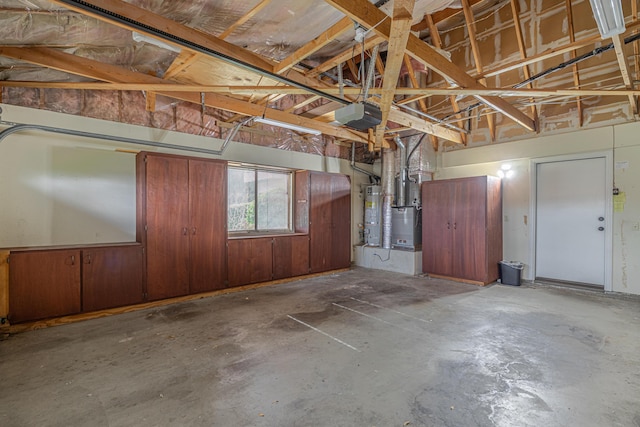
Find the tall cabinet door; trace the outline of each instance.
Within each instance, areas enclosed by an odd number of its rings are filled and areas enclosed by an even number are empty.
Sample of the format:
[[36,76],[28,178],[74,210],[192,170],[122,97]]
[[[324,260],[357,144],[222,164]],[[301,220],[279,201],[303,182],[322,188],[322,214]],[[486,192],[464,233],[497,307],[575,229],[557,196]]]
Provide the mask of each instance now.
[[227,200],[227,182],[226,163],[214,161],[196,160],[189,160],[189,197],[190,225],[189,229],[190,239],[190,293],[196,293],[210,291],[224,288],[227,277],[226,229],[227,217],[226,204],[222,202]]
[[332,233],[331,226],[332,210],[331,206],[332,200],[332,182],[330,174],[318,173],[312,173],[310,177],[310,212],[309,216],[310,252],[310,272],[315,273],[325,271],[331,269],[331,243]]
[[423,209],[423,236],[422,240],[423,248],[423,271],[435,274],[449,276],[453,274],[453,242],[451,214],[451,203],[456,187],[447,181],[431,181],[423,185],[422,193]]
[[189,227],[189,165],[187,159],[172,157],[147,155],[146,160],[145,217],[147,261],[147,292],[149,301],[183,295],[189,293],[189,254],[190,250]]
[[478,179],[455,181],[454,201],[452,206],[453,261],[453,275],[460,278],[474,280],[485,277],[487,264],[486,257],[486,178],[482,177]]
[[345,268],[349,267],[351,262],[351,184],[348,176],[342,175],[334,175],[330,177],[332,181],[331,197],[332,201],[331,208],[331,269]]

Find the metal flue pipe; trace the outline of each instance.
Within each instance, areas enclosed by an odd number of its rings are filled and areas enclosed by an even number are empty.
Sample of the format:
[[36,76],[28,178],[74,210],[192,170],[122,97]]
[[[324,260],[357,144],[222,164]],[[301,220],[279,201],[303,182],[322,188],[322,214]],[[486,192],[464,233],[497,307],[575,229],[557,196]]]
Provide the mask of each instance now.
[[382,153],[383,153],[382,159],[383,163],[382,184],[382,247],[385,249],[391,249],[392,238],[391,234],[392,222],[392,206],[394,198],[395,157],[394,155],[394,151],[390,149],[383,149]]

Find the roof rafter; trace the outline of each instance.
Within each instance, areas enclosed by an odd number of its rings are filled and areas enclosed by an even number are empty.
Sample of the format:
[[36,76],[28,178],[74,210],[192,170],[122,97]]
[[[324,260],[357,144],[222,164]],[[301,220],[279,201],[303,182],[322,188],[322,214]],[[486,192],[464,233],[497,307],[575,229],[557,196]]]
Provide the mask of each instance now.
[[281,73],[291,68],[310,55],[316,52],[347,31],[353,28],[353,22],[348,18],[344,18],[310,42],[301,47],[274,67],[274,71],[277,73]]
[[[122,16],[131,21],[139,22],[151,28],[157,28],[189,42],[206,48],[219,53],[225,56],[242,62],[271,75],[275,75],[274,71],[277,63],[252,52],[227,42],[216,37],[186,26],[172,20],[153,13],[120,0],[85,0],[82,2],[107,11]],[[414,123],[414,129],[418,130],[428,128],[437,133],[440,137],[457,142],[460,138],[442,126],[428,123],[421,119],[422,124],[418,123],[417,118],[401,111],[396,111],[393,121],[402,125],[409,123]],[[78,6],[69,5],[68,1],[56,0],[50,0],[72,10],[81,12],[105,22],[109,22],[122,28],[142,32],[146,32],[130,23],[116,21],[110,17],[97,13],[89,12]],[[298,72],[294,69],[290,69],[286,78],[293,82],[323,91],[334,86]],[[150,36],[167,41],[149,30]],[[193,50],[181,45],[180,47],[189,50]]]
[[381,99],[379,104],[381,111],[381,122],[376,129],[376,137],[375,144],[385,148],[384,137],[384,132],[395,93],[407,43],[410,32],[414,0],[394,0],[393,11],[393,15],[390,29],[387,58],[383,79],[383,89]]
[[[407,44],[407,53],[441,75],[451,79],[462,87],[474,89],[482,89],[487,88],[476,82],[476,80],[456,65],[448,61],[441,55],[426,43],[410,33]],[[387,15],[366,0],[324,0],[348,16],[374,31],[381,36],[388,40],[390,33],[390,23]],[[500,112],[528,130],[535,131],[535,122],[521,111],[501,98],[490,96],[476,95],[477,98],[492,108]]]
[[[201,97],[199,93],[193,92],[167,91],[162,90],[162,85],[167,85],[172,83],[160,78],[132,71],[116,66],[107,64],[48,48],[11,48],[5,47],[0,49],[0,55],[32,63],[73,74],[113,83],[144,83],[159,85],[156,92],[165,96],[174,98],[197,104],[201,104]],[[296,115],[272,109],[265,109],[261,106],[237,99],[214,93],[207,93],[204,97],[204,102],[207,106],[250,116],[261,116],[288,123],[318,129],[325,134],[360,142],[369,142],[365,135]]]
[[[466,24],[475,65],[478,74],[482,74],[483,70],[483,66],[480,49],[478,43],[474,18],[471,8],[469,0],[461,0]],[[495,117],[492,113],[487,116],[487,121],[492,141],[495,142],[496,138],[496,130]],[[486,87],[486,78],[482,78],[477,81]]]

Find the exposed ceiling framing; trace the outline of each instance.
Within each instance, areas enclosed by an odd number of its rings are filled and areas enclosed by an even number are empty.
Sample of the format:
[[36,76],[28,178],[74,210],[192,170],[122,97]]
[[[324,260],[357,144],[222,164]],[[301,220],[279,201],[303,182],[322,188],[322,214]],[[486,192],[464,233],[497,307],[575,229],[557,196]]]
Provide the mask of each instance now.
[[[363,143],[375,151],[388,145],[395,134],[429,133],[435,149],[441,141],[458,147],[498,141],[505,136],[525,136],[549,129],[605,123],[609,120],[636,120],[638,111],[640,56],[638,0],[624,2],[627,32],[606,41],[600,38],[587,0],[396,0],[377,2],[362,0],[289,1],[285,0],[256,0],[237,5],[225,0],[203,0],[196,2],[97,0],[37,0],[28,8],[13,0],[0,7],[0,22],[7,30],[0,32],[0,101],[13,103],[12,90],[36,88],[73,94],[92,91],[144,91],[146,110],[158,111],[158,96],[201,107],[221,111],[218,122],[234,121],[247,116],[260,116],[318,130],[333,140]],[[375,45],[380,49],[368,101],[380,106],[383,121],[373,133],[354,131],[334,121],[333,110],[362,99],[362,73]],[[603,50],[565,68],[563,64],[611,43],[611,51]],[[158,41],[127,42],[134,31]],[[366,30],[363,42],[354,40],[356,25]],[[344,75],[345,87],[339,88],[338,75]],[[76,33],[84,26],[86,39]],[[173,54],[167,44],[180,51]],[[558,117],[569,117],[560,125]]]

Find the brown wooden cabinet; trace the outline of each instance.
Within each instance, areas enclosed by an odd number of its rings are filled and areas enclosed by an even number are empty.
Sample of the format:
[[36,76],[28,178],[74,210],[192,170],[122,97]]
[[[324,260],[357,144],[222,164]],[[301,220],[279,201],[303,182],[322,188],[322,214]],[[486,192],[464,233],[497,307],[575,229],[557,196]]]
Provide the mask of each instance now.
[[299,171],[296,175],[296,232],[309,232],[309,245],[310,272],[314,273],[336,269],[349,267],[351,262],[351,187],[349,177],[345,175],[306,171]]
[[227,275],[226,268],[226,225],[227,221],[226,202],[227,183],[226,162],[215,160],[206,160],[177,156],[142,152],[137,155],[137,217],[138,240],[146,247],[146,291],[148,300],[154,300],[224,288]]
[[502,215],[501,184],[499,178],[482,176],[476,177],[424,182],[422,188],[423,272],[433,275],[460,279],[479,284],[485,284],[495,281],[498,277],[498,263],[502,258]]
[[235,286],[272,280],[273,274],[273,238],[269,237],[257,238],[233,239],[229,240],[228,247],[229,286]]
[[276,236],[273,240],[273,279],[280,279],[308,274],[309,272],[309,235],[298,235],[296,236]]
[[82,249],[82,308],[84,312],[135,304],[143,302],[143,249],[141,245],[127,245]]
[[13,323],[73,314],[81,312],[81,251],[77,249],[59,250],[11,251],[9,261],[9,319]]

